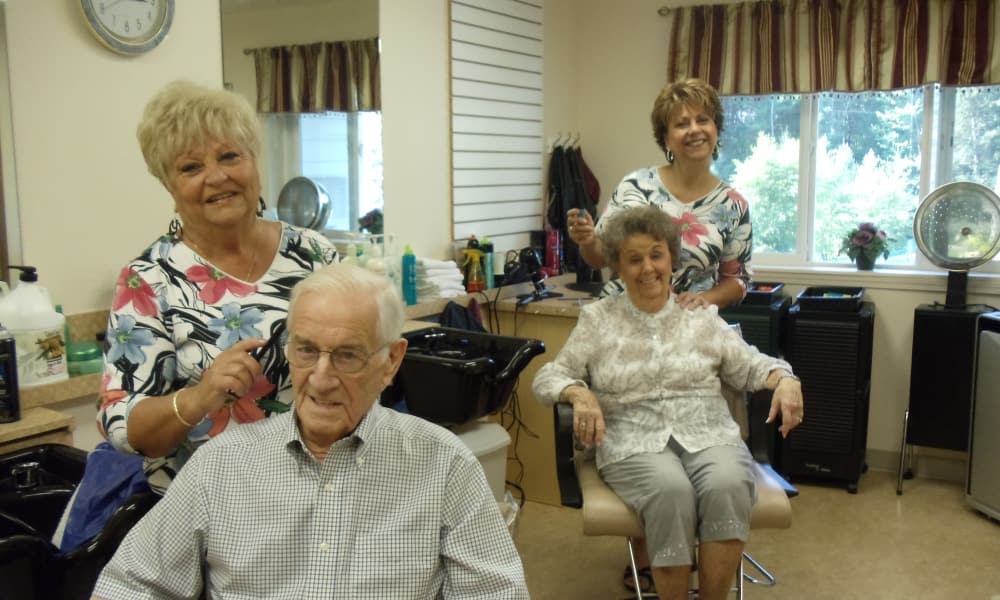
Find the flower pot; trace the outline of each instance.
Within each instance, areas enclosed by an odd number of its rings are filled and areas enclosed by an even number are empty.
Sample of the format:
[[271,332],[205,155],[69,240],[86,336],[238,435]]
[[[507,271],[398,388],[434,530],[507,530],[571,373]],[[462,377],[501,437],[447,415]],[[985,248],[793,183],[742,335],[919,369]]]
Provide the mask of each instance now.
[[861,270],[870,271],[874,269],[875,258],[871,258],[864,255],[858,255],[855,260],[857,270]]

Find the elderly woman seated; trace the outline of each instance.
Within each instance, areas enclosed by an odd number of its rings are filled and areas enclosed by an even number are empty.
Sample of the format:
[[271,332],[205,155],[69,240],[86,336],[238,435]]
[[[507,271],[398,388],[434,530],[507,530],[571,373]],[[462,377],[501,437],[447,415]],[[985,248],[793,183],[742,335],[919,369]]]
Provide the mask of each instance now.
[[785,436],[803,420],[801,386],[787,362],[763,354],[748,344],[718,315],[715,306],[690,310],[677,305],[669,283],[680,254],[678,227],[669,215],[655,207],[639,207],[622,211],[610,220],[600,236],[606,261],[618,272],[628,293],[603,299],[582,309],[578,322],[558,356],[539,370],[532,386],[540,401],[573,403],[575,436],[586,446],[596,446],[596,462],[603,480],[642,517],[656,591],[662,600],[687,598],[688,580],[698,545],[699,599],[725,598],[732,584],[749,532],[751,509],[757,495],[752,460],[721,391],[723,383],[744,391],[775,390],[767,422],[781,417],[780,433]]

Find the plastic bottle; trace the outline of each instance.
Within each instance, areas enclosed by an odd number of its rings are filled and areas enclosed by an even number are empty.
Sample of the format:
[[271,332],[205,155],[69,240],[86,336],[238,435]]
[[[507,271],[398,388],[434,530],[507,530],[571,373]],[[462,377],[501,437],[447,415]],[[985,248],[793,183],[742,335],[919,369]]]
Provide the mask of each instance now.
[[66,318],[54,310],[47,290],[38,284],[38,276],[35,267],[10,265],[11,269],[21,270],[18,285],[0,301],[0,320],[14,336],[16,346],[19,387],[24,388],[68,379],[68,368],[63,335]]
[[342,263],[354,264],[358,264],[357,255],[357,246],[352,242],[347,244],[345,252],[341,260]]
[[480,249],[482,253],[482,265],[484,274],[485,288],[490,289],[495,288],[494,274],[495,276],[494,249],[493,244],[489,239],[484,237],[480,245]]
[[381,247],[374,243],[370,245],[368,253],[369,257],[364,266],[369,270],[384,275],[388,275]]
[[466,282],[466,290],[470,293],[483,291],[485,288],[485,281],[481,264],[482,252],[479,248],[468,248],[465,250],[468,264]]
[[414,305],[417,303],[416,258],[410,246],[406,245],[404,253],[402,257],[402,287],[404,300],[407,305]]
[[16,357],[16,344],[13,336],[0,322],[0,423],[7,423],[16,421],[20,419],[20,409],[18,385],[18,377]]

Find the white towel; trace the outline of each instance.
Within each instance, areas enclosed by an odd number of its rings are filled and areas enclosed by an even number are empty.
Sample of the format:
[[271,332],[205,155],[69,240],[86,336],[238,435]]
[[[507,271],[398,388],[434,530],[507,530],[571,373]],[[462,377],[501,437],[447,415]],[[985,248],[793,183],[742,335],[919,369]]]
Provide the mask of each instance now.
[[449,267],[452,269],[457,269],[458,267],[457,263],[453,260],[440,260],[423,257],[416,257],[416,263],[418,267],[431,268],[444,268]]

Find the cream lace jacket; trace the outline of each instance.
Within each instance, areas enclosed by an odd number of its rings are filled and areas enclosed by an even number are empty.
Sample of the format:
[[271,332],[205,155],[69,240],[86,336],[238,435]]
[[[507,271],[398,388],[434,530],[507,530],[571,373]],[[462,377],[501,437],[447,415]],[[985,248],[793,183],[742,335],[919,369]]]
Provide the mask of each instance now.
[[538,371],[532,386],[537,399],[546,404],[556,403],[562,389],[572,384],[586,384],[596,396],[604,413],[607,431],[603,444],[597,450],[598,469],[636,454],[663,451],[671,437],[691,452],[714,446],[743,444],[739,427],[732,418],[722,392],[722,381],[739,390],[754,391],[765,387],[768,374],[776,368],[791,370],[787,362],[764,354],[748,344],[719,316],[716,307],[688,311],[675,304],[673,295],[657,314],[645,313],[634,307],[626,293],[598,301],[581,309],[579,320],[560,353]]

